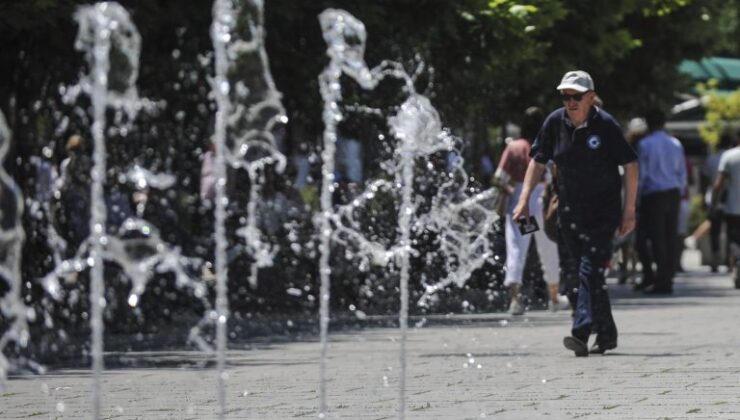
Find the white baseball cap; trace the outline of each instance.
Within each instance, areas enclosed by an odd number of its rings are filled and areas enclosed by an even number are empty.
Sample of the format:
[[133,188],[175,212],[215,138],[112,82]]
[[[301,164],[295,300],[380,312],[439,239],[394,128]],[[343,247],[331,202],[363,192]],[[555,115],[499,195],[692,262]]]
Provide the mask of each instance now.
[[594,90],[594,82],[589,74],[580,70],[570,71],[565,74],[556,89],[561,91],[567,89],[571,89],[580,92],[585,92]]

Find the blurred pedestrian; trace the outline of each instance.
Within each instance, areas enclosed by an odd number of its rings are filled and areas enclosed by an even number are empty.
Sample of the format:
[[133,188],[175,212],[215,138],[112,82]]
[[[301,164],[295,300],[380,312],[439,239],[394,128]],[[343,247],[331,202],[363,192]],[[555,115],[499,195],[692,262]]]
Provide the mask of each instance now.
[[[618,262],[618,284],[624,284],[632,281],[637,268],[636,232],[634,230],[623,237],[616,239],[616,246],[619,251],[620,260]],[[629,121],[625,135],[627,143],[635,150],[640,140],[646,136],[648,127],[644,119],[640,117],[635,117]]]
[[86,239],[89,234],[90,206],[90,193],[92,160],[83,137],[76,134],[70,136],[65,145],[67,156],[60,165],[60,191],[62,207],[63,223],[62,233],[68,244],[67,257],[73,256],[80,244]]
[[727,227],[727,235],[729,247],[729,262],[728,271],[732,274],[734,269],[735,288],[740,288],[740,260],[740,214],[740,133],[735,133],[735,147],[726,151],[722,156],[719,163],[717,178],[713,188],[712,199],[710,211],[715,211],[718,206],[719,198],[724,191],[728,191],[724,209],[724,216]]
[[[701,183],[704,194],[704,202],[706,210],[710,209],[714,194],[713,193],[718,174],[719,163],[722,156],[727,150],[733,147],[732,137],[728,131],[721,135],[719,143],[716,150],[707,157],[702,168],[701,175]],[[727,196],[726,191],[717,198],[716,206],[713,211],[708,212],[710,253],[709,262],[711,272],[716,273],[721,261],[720,236],[724,222],[724,203]],[[689,247],[694,247],[700,235],[695,234],[689,244]]]
[[688,234],[688,226],[690,214],[690,186],[693,182],[693,167],[689,159],[684,156],[686,166],[687,182],[681,193],[681,197],[679,207],[679,211],[677,227],[677,232],[676,255],[674,259],[675,267],[676,272],[682,273],[685,272],[682,263],[682,256],[685,249],[685,240]]
[[[617,230],[622,237],[631,231],[635,224],[635,202],[638,174],[635,152],[627,143],[620,127],[611,115],[594,105],[596,93],[591,75],[583,71],[570,71],[565,74],[557,88],[564,106],[551,113],[546,119],[533,145],[521,195],[512,216],[514,220],[530,217],[529,202],[534,188],[542,176],[549,161],[553,160],[558,166],[559,222],[564,240],[570,252],[579,262],[579,293],[570,336],[564,338],[563,344],[577,356],[586,356],[590,353],[587,346],[589,335],[596,333],[596,341],[590,352],[601,353],[617,347],[617,328],[613,318],[605,278],[605,271],[611,259],[613,238]],[[621,164],[624,168],[625,199],[623,205],[621,196],[622,182],[618,169]]]
[[[512,213],[522,191],[524,178],[530,159],[529,155],[532,143],[542,124],[544,116],[540,108],[530,107],[525,112],[519,139],[512,140],[505,148],[494,176],[496,183],[507,196],[509,200],[505,217],[506,261],[506,271],[504,285],[510,288],[511,301],[508,312],[513,315],[522,315],[525,311],[520,290],[523,278],[525,263],[532,236],[521,233]],[[559,264],[557,244],[546,236],[543,228],[534,233],[538,251],[548,289],[548,306],[553,312],[568,304],[559,297]],[[530,212],[537,220],[539,226],[544,226],[543,213],[543,194],[545,190],[545,176],[544,172],[530,193],[529,204]]]
[[676,255],[679,210],[681,195],[687,184],[686,166],[683,147],[679,141],[664,130],[665,114],[657,109],[647,112],[646,119],[649,133],[637,146],[640,169],[639,193],[640,197],[639,210],[638,236],[642,273],[642,281],[638,287],[648,294],[670,294],[673,290],[673,280],[676,269]]

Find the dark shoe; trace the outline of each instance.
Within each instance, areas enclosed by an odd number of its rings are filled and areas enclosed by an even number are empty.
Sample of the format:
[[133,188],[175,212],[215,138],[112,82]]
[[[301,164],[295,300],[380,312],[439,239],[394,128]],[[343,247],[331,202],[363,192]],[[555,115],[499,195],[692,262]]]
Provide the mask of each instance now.
[[566,348],[574,352],[576,357],[587,357],[589,352],[588,351],[587,344],[579,339],[572,336],[568,336],[563,339],[563,343]]
[[629,274],[625,273],[620,273],[618,277],[618,283],[619,285],[623,285],[627,283],[627,281],[629,278]]
[[648,295],[669,295],[673,293],[673,292],[672,288],[658,287],[654,286],[656,285],[651,285],[643,290],[643,294],[644,293]]
[[648,288],[652,286],[652,284],[650,283],[640,282],[642,283],[635,283],[633,286],[633,290],[636,291],[640,291]]
[[597,342],[593,345],[589,351],[590,354],[602,354],[609,350],[615,349],[617,346],[616,342],[602,344]]

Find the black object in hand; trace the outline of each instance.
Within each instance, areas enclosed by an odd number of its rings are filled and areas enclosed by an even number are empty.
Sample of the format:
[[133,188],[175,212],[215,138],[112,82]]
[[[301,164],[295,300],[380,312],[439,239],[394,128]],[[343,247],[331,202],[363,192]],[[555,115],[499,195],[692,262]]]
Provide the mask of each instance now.
[[529,234],[539,230],[538,224],[534,216],[529,216],[529,218],[521,218],[517,220],[519,227],[520,233],[523,235]]

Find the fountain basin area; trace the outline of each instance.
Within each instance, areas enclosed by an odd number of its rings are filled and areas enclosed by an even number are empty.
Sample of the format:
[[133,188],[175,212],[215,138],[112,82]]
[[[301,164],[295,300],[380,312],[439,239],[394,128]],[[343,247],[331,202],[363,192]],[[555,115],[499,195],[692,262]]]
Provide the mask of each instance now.
[[[421,318],[411,316],[407,342],[407,419],[574,419],[739,418],[740,400],[735,387],[740,364],[740,332],[735,325],[740,309],[740,293],[728,293],[729,281],[724,275],[712,274],[697,264],[685,264],[688,273],[678,277],[673,297],[646,298],[609,279],[617,321],[620,326],[619,348],[603,357],[575,358],[560,344],[570,325],[568,312],[531,311],[519,318],[503,314],[437,315]],[[100,381],[104,396],[100,418],[133,419],[208,419],[216,417],[216,380],[212,369],[213,359],[204,353],[174,348],[154,351],[115,351],[115,337],[106,338],[105,370]],[[226,418],[283,419],[317,417],[319,337],[306,334],[231,340],[227,349]],[[381,326],[387,320],[372,318],[367,328],[332,328],[327,355],[328,419],[392,419],[397,417],[398,329]],[[89,417],[90,375],[87,365],[67,365],[40,376],[12,376],[4,393],[0,393],[0,417],[4,419],[37,418],[74,419]],[[699,257],[691,250],[687,261]]]

